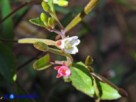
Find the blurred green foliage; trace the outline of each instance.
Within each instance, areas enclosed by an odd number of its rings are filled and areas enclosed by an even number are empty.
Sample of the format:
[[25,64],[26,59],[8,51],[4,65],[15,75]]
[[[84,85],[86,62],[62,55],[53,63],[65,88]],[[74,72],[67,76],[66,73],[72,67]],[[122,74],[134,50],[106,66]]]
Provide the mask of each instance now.
[[[135,46],[136,46],[135,40],[136,36],[135,23],[136,13],[135,9],[136,5],[134,4],[135,0],[131,1],[132,0],[116,0],[116,2],[108,0],[101,1],[96,8],[76,27],[68,34],[78,34],[83,43],[80,46],[80,53],[74,56],[75,59],[79,61],[79,60],[84,61],[87,54],[92,55],[94,59],[93,66],[97,72],[101,74],[120,86],[125,88],[128,92],[129,96],[116,101],[111,102],[135,102],[136,100],[135,95],[136,91],[135,87],[136,85],[135,81],[136,75],[136,54],[136,50]],[[42,55],[36,55],[37,51],[32,48],[34,47],[18,45],[6,40],[13,40],[23,36],[19,34],[14,34],[19,24],[22,24],[22,18],[28,22],[28,18],[24,18],[27,16],[32,16],[27,11],[36,12],[35,9],[27,8],[24,11],[22,7],[19,11],[12,16],[8,17],[4,22],[0,23],[0,76],[1,81],[0,84],[0,95],[8,94],[12,93],[19,94],[30,94],[35,93],[40,97],[34,100],[28,99],[16,99],[15,102],[28,102],[32,101],[41,102],[61,102],[63,99],[63,102],[89,102],[94,100],[87,96],[75,90],[70,84],[66,84],[60,79],[56,80],[55,75],[56,77],[56,72],[52,68],[45,71],[36,72],[32,68],[32,61]],[[64,8],[56,6],[60,18],[63,24],[67,25],[77,13],[81,10],[83,1],[79,0],[80,4],[78,5],[77,1],[70,1],[70,7]],[[22,4],[22,2],[18,0],[0,0],[0,21],[10,13],[13,9],[15,7]],[[18,75],[16,82],[13,82],[13,77],[18,68],[22,69],[17,73]],[[46,38],[51,38],[52,34],[48,34]],[[38,31],[40,34],[41,29],[38,28]],[[13,25],[18,22],[17,26]],[[30,5],[25,7],[30,7],[33,5]],[[25,30],[24,27],[20,29]],[[52,58],[58,56],[51,56]],[[34,26],[33,29],[29,29],[30,31],[34,29]],[[36,35],[30,35],[33,36],[37,36],[38,34]],[[27,32],[25,36],[28,36]]]

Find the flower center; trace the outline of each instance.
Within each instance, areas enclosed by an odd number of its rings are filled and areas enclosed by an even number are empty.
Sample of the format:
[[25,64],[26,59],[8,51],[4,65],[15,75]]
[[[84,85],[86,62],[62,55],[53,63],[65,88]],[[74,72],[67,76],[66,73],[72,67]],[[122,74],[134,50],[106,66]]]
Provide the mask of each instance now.
[[62,75],[66,75],[67,70],[65,69],[61,69],[60,71]]
[[65,45],[65,49],[69,49],[68,50],[72,48],[72,46],[71,41],[70,43],[67,39],[65,42],[66,47]]

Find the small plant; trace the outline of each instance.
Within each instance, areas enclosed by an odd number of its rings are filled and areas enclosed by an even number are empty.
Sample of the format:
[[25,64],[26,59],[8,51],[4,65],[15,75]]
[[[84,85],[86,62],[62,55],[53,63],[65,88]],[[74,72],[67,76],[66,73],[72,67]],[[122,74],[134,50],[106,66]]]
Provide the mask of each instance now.
[[[65,0],[43,0],[41,4],[42,7],[44,11],[40,14],[39,18],[35,18],[30,20],[30,22],[38,26],[43,27],[49,31],[56,33],[59,37],[60,35],[60,39],[56,40],[47,39],[31,38],[26,38],[20,39],[19,38],[18,43],[24,44],[33,44],[35,48],[41,51],[45,52],[49,52],[57,55],[64,56],[67,60],[59,61],[56,60],[53,62],[50,61],[50,55],[48,54],[45,55],[39,59],[34,62],[33,67],[36,70],[43,70],[49,68],[53,65],[55,66],[54,68],[57,72],[56,78],[61,78],[62,76],[65,82],[69,82],[78,90],[89,96],[94,98],[96,102],[98,102],[101,100],[111,100],[120,98],[122,96],[126,96],[126,92],[122,89],[119,88],[107,80],[103,77],[95,73],[94,69],[91,66],[93,59],[89,56],[88,55],[85,61],[86,62],[75,62],[71,54],[75,54],[78,53],[78,46],[81,42],[82,43],[78,37],[79,36],[70,36],[66,35],[69,30],[70,30],[80,22],[84,16],[88,14],[95,6],[97,4],[98,0],[91,0],[87,5],[82,12],[77,15],[66,27],[63,27],[57,16],[55,11],[54,4],[56,4],[60,6],[67,6],[69,1]],[[81,14],[85,14],[83,15],[81,17]]]

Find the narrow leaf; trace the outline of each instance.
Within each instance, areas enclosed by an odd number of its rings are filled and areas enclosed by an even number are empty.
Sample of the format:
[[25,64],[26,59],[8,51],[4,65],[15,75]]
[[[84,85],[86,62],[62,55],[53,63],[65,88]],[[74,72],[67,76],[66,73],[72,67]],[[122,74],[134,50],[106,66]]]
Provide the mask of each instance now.
[[87,65],[87,66],[93,63],[93,60],[91,56],[87,56],[86,60],[85,61],[85,65]]
[[55,12],[54,7],[53,0],[48,0],[48,5],[50,6],[50,10],[53,12]]
[[35,48],[41,51],[45,51],[43,52],[48,51],[48,45],[44,43],[39,41],[40,42],[36,42],[33,44]]
[[41,27],[45,27],[44,23],[42,22],[40,18],[36,18],[28,20],[33,24]]
[[35,70],[43,70],[49,68],[51,66],[50,62],[50,58],[49,54],[48,54],[44,56],[34,62],[33,67]]
[[[4,21],[1,26],[2,26],[2,32],[0,36],[4,38],[11,39],[13,39],[14,36],[13,31],[13,21],[11,17],[10,17]],[[0,10],[1,8],[1,14],[2,18],[6,17],[11,11],[10,0],[2,0],[1,3]]]
[[60,0],[56,3],[60,6],[67,6],[68,5],[68,1],[64,0]]
[[15,72],[16,65],[15,60],[15,58],[12,53],[11,49],[10,49],[6,46],[0,43],[0,77],[1,75],[4,80],[3,81],[9,82],[7,83],[13,82],[12,78]]
[[44,11],[48,12],[49,10],[49,5],[45,2],[43,1],[41,4]]

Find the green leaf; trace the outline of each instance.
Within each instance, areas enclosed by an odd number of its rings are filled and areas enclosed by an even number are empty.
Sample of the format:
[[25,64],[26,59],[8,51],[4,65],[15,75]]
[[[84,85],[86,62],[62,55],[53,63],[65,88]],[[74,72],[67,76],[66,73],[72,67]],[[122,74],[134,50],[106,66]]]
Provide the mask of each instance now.
[[51,66],[50,62],[50,58],[49,54],[48,54],[44,56],[34,62],[33,67],[35,70],[43,70],[49,68]]
[[13,82],[13,78],[12,80],[14,73],[15,75],[15,71],[16,65],[15,59],[12,53],[12,50],[10,49],[6,46],[0,43],[0,75],[2,76],[4,80],[2,81],[6,82],[5,81],[9,83]]
[[54,26],[54,20],[55,22],[54,18],[50,17],[48,19],[48,26],[52,28],[53,30]]
[[48,21],[48,18],[46,14],[45,13],[41,13],[40,16],[41,21],[43,22],[45,26],[48,26],[48,23],[47,25]]
[[14,74],[13,79],[14,83],[17,79],[17,74]]
[[44,11],[48,12],[50,8],[49,9],[49,5],[45,2],[43,1],[41,4]]
[[38,41],[33,44],[35,48],[41,51],[45,51],[43,52],[48,51],[48,45],[45,44],[45,43]]
[[91,97],[94,97],[94,90],[92,78],[91,78],[89,73],[87,69],[85,68],[86,66],[81,62],[78,63],[73,66],[71,68],[70,66],[72,73],[70,77],[71,82],[72,80],[72,85],[78,90],[86,94]]
[[54,7],[53,0],[48,0],[48,5],[50,6],[50,10],[53,12],[55,12]]
[[111,100],[120,98],[121,96],[118,91],[118,90],[113,87],[107,83],[99,81],[99,87],[100,85],[99,89],[102,90],[101,93],[101,99],[104,100]]
[[[2,28],[2,34],[1,32],[0,36],[7,39],[13,39],[14,35],[13,33],[13,29],[14,25],[13,27],[13,21],[11,17],[8,18],[4,21],[0,27]],[[1,17],[3,18],[7,16],[11,11],[10,0],[2,0],[1,3],[0,7],[1,13]]]
[[93,63],[93,60],[91,56],[87,56],[86,61],[85,59],[85,63],[87,66]]
[[45,27],[44,23],[42,22],[40,18],[36,18],[28,20],[33,24],[41,27]]
[[70,75],[70,79],[71,81],[73,86],[78,90],[86,94],[91,97],[96,98],[103,100],[111,100],[120,98],[121,96],[119,92],[119,88],[117,88],[113,85],[108,82],[108,81],[102,79],[104,78],[100,76],[95,74],[96,73],[92,73],[90,74],[86,67],[87,67],[86,65],[81,62],[80,62],[76,64],[75,64],[72,66],[70,68],[72,72],[71,77]]
[[68,5],[68,1],[64,0],[60,0],[56,3],[60,6],[67,6]]

